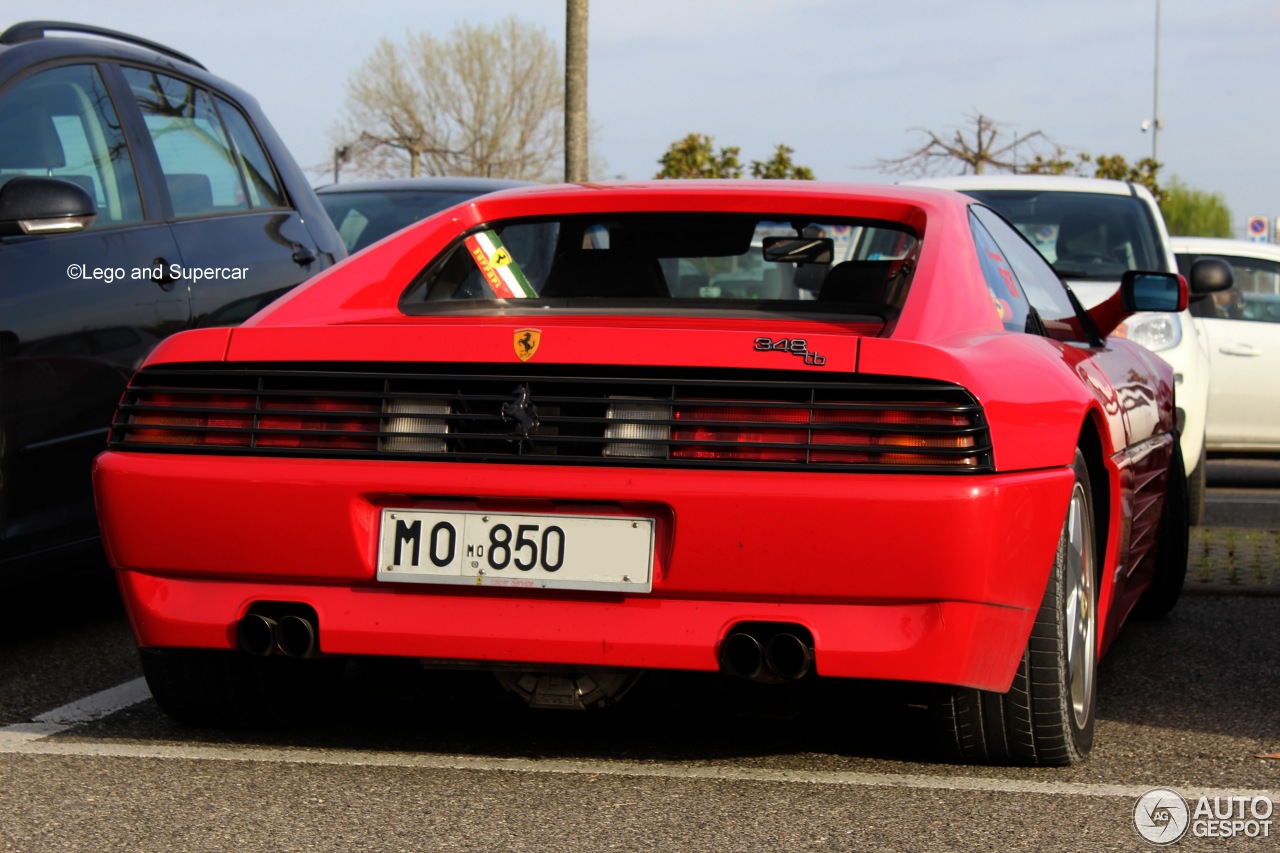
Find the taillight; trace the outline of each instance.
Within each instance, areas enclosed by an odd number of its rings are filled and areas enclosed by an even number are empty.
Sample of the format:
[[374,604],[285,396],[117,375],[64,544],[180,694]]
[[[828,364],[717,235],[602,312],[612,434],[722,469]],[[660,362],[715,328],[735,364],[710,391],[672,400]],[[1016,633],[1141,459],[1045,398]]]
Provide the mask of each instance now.
[[233,394],[178,394],[142,390],[130,404],[123,439],[126,443],[177,446],[303,448],[358,450],[376,450],[380,411],[377,405],[360,399],[333,397],[279,397],[263,400],[253,393]]
[[811,403],[780,403],[710,400],[659,402],[648,399],[613,399],[608,406],[605,455],[618,457],[794,463],[871,464],[960,467],[976,467],[979,463],[973,416],[945,411],[947,404],[939,402],[901,404]]
[[316,398],[277,398],[264,401],[263,406],[264,413],[259,416],[257,446],[261,447],[372,450],[376,448],[376,436],[360,433],[378,433],[380,419],[360,416],[379,413],[376,405],[358,400],[320,397]]
[[[889,464],[963,466],[977,465],[977,456],[965,455],[886,452],[883,448],[924,448],[955,451],[976,447],[972,434],[956,434],[955,429],[973,426],[970,416],[934,411],[914,411],[910,409],[815,409],[813,423],[833,427],[814,431],[812,443],[823,447],[812,451],[811,460],[815,462],[846,463],[878,462]],[[927,430],[945,428],[934,435]],[[889,432],[884,428],[902,426]]]
[[236,410],[254,408],[254,397],[245,395],[198,394],[184,395],[144,392],[139,394],[136,404],[143,409],[128,417],[129,428],[124,437],[125,442],[170,445],[247,446],[251,443],[249,433],[236,431],[252,429],[252,414],[237,414]]
[[808,409],[732,406],[682,405],[676,407],[672,417],[679,422],[672,433],[676,442],[697,442],[689,445],[676,444],[672,449],[672,458],[798,462],[805,461],[810,413]]

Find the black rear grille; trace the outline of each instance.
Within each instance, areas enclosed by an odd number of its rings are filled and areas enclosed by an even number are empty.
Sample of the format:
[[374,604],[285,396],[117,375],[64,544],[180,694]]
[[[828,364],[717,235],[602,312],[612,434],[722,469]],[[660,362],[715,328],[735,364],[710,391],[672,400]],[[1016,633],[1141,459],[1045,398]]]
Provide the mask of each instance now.
[[593,371],[589,369],[494,372],[489,366],[447,365],[425,372],[422,365],[241,367],[189,365],[152,367],[138,372],[123,398],[108,442],[113,449],[181,453],[484,462],[794,470],[910,470],[920,472],[988,472],[993,469],[989,434],[981,406],[964,388],[952,384],[865,376],[853,381],[829,381],[823,376],[777,371]]

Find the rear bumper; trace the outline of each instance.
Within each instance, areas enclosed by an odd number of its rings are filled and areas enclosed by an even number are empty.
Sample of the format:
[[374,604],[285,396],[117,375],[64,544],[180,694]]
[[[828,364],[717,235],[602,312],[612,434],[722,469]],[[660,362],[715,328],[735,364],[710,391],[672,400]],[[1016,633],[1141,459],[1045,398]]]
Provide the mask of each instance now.
[[[95,486],[105,539],[140,646],[234,648],[234,624],[257,601],[299,602],[318,614],[320,650],[327,654],[384,655],[557,667],[717,669],[719,645],[738,622],[784,622],[802,625],[814,635],[816,669],[821,675],[946,683],[1007,690],[1043,593],[1072,483],[1069,469],[986,476],[849,475],[609,469],[286,459],[253,459],[108,452],[95,465]],[[375,578],[378,526],[382,506],[475,507],[501,511],[637,513],[657,518],[653,590],[645,595],[380,583]]]
[[317,610],[321,653],[343,655],[390,655],[454,661],[527,663],[534,667],[658,668],[709,671],[717,669],[719,645],[736,622],[787,622],[808,627],[815,640],[815,669],[821,675],[963,684],[991,689],[1007,689],[1012,672],[1008,661],[1019,658],[1025,644],[1025,612],[1014,608],[959,602],[860,604],[778,604],[699,600],[593,601],[538,600],[488,596],[484,598],[394,590],[196,581],[122,571],[119,579],[142,647],[235,647],[234,621],[253,601],[282,601],[307,603]]

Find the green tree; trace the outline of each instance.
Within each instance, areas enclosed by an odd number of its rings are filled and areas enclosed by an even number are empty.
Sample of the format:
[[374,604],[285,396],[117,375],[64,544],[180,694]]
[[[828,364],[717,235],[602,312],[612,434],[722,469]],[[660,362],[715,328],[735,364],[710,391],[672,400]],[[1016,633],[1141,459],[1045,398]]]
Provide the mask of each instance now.
[[743,171],[739,159],[740,148],[735,146],[721,148],[718,152],[715,150],[712,137],[703,134],[691,133],[683,139],[673,143],[658,161],[662,168],[654,177],[661,179],[686,179],[709,178],[732,179],[741,178]]
[[1037,156],[1018,171],[1027,174],[1073,175],[1125,181],[1143,184],[1159,202],[1165,190],[1159,186],[1158,175],[1160,164],[1150,158],[1144,158],[1131,164],[1121,155],[1100,155],[1096,157],[1088,153],[1080,153],[1073,161],[1062,148],[1058,148],[1053,157]]
[[[661,179],[742,179],[744,171],[740,158],[740,147],[726,146],[716,150],[713,137],[703,134],[693,133],[673,143],[658,161],[662,168],[654,177]],[[773,179],[814,180],[814,173],[809,167],[798,165],[792,160],[793,148],[779,143],[768,161],[752,161],[749,170],[752,178]]]
[[814,180],[814,174],[809,167],[795,165],[791,158],[795,149],[779,143],[776,148],[773,157],[767,161],[752,161],[750,170],[753,178],[767,179]]
[[1015,171],[1024,174],[1051,175],[1069,175],[1082,174],[1082,166],[1088,159],[1089,155],[1080,155],[1075,159],[1069,159],[1065,150],[1059,147],[1055,149],[1054,156],[1046,156],[1038,153],[1028,162]]
[[425,33],[409,33],[402,45],[383,39],[349,79],[345,116],[332,132],[336,152],[343,152],[355,172],[375,177],[434,175],[473,175],[535,180],[555,178],[564,143],[564,71],[558,46],[544,30],[510,16],[490,26],[461,24],[443,41]]
[[1171,176],[1166,185],[1159,205],[1170,234],[1183,236],[1219,237],[1232,238],[1232,216],[1221,194],[1191,189],[1175,176]]
[[1036,174],[1073,174],[1138,183],[1149,189],[1157,200],[1170,233],[1182,236],[1232,237],[1232,215],[1222,195],[1189,188],[1174,175],[1162,186],[1159,182],[1160,164],[1148,156],[1130,164],[1121,154],[1095,156],[1085,153],[1079,154],[1073,162],[1060,148],[1054,158],[1035,158],[1024,171]]
[[1163,191],[1158,182],[1159,163],[1149,157],[1143,158],[1130,165],[1122,155],[1115,155],[1100,155],[1094,159],[1087,155],[1081,155],[1082,163],[1088,163],[1092,159],[1094,166],[1094,177],[1132,182],[1144,185],[1151,192],[1158,202],[1162,200]]

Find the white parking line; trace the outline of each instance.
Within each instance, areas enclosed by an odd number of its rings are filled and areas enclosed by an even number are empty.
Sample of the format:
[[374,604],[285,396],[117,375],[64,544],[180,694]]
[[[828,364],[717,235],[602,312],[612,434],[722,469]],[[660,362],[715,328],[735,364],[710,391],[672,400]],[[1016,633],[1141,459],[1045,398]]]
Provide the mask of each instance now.
[[51,724],[67,728],[83,723],[103,718],[152,697],[143,678],[139,678],[102,691],[36,716],[33,722]]
[[27,743],[68,729],[80,724],[103,718],[152,697],[142,677],[99,692],[38,715],[28,723],[13,724],[0,729],[0,744],[15,743]]
[[[1121,785],[1005,779],[947,775],[902,774],[837,771],[778,770],[714,765],[691,766],[686,764],[486,757],[331,749],[58,740],[48,737],[80,723],[96,720],[150,697],[141,678],[42,714],[29,723],[0,727],[0,755],[52,755],[72,757],[252,762],[291,765],[328,765],[414,769],[656,778],[695,781],[745,781],[784,784],[903,788],[928,790],[1096,797],[1139,798],[1158,785]],[[1184,797],[1266,796],[1274,802],[1280,801],[1280,791],[1243,792],[1239,789],[1177,788]]]

